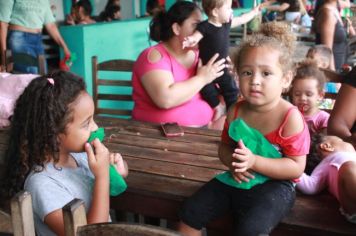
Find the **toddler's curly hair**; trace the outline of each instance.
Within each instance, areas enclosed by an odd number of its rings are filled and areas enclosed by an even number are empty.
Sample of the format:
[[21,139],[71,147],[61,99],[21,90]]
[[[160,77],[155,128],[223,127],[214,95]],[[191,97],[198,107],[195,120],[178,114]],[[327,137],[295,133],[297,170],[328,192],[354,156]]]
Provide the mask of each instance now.
[[284,73],[293,70],[293,61],[292,57],[294,52],[295,46],[295,41],[296,37],[292,32],[290,27],[287,23],[281,22],[277,22],[273,21],[262,24],[259,31],[253,33],[245,38],[238,47],[233,56],[233,62],[236,69],[238,71],[240,64],[243,59],[242,57],[245,52],[249,49],[255,47],[260,47],[265,46],[280,51],[279,62],[281,66]]
[[326,80],[324,73],[320,70],[316,61],[312,59],[306,59],[300,62],[299,62],[296,68],[294,78],[292,82],[292,90],[293,88],[293,84],[296,82],[294,81],[310,78],[314,79],[318,81],[318,85],[317,85],[319,93],[324,91],[324,87]]

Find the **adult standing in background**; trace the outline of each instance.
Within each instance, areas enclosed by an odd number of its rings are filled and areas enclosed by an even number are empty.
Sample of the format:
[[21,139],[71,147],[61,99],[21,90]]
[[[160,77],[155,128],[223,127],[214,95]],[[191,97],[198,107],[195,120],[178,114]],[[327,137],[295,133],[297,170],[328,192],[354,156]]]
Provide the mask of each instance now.
[[339,76],[339,79],[343,82],[338,94],[335,104],[332,111],[328,122],[327,131],[328,135],[335,135],[352,144],[356,147],[356,90],[356,67],[354,67],[349,73],[343,76],[329,72],[325,76]]
[[[68,58],[70,57],[70,52],[66,44],[60,34],[56,25],[54,17],[48,0],[28,0],[24,1],[10,0],[0,0],[0,45],[1,53],[7,49],[9,49],[14,53],[24,53],[36,57],[44,54],[44,48],[42,42],[42,30],[44,26],[49,34],[59,46],[63,48],[65,56]],[[15,64],[13,69],[25,73],[38,73],[37,67],[31,67]]]
[[133,111],[133,119],[155,123],[176,122],[181,125],[186,126],[205,126],[209,124],[213,117],[213,110],[208,103],[203,100],[199,92],[207,84],[211,82],[216,78],[222,75],[225,64],[225,58],[215,62],[218,56],[217,54],[204,66],[199,63],[198,52],[195,48],[183,48],[183,42],[185,38],[193,33],[197,25],[202,19],[202,15],[197,5],[191,2],[185,1],[178,1],[166,12],[162,11],[154,16],[150,24],[150,38],[160,43],[142,51],[134,66],[132,78],[133,88],[133,99],[135,103]]
[[[268,0],[263,4],[266,9],[270,11],[284,12],[285,20],[289,22],[298,23],[300,23],[299,22],[301,18],[301,4],[300,0]],[[280,4],[275,5],[273,4],[278,3]]]
[[316,34],[315,44],[323,44],[330,48],[333,52],[333,57],[330,65],[330,69],[339,71],[342,67],[346,60],[348,45],[347,32],[342,21],[340,14],[340,8],[338,0],[324,0],[319,2],[315,10],[315,21],[314,30]]

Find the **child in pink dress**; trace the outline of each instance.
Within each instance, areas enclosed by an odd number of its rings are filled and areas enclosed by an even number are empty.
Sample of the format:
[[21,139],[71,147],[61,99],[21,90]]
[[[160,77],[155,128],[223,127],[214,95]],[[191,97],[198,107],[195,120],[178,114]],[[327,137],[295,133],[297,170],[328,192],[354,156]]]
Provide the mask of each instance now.
[[340,204],[340,212],[345,216],[347,220],[353,223],[356,223],[356,190],[355,192],[356,184],[356,152],[353,146],[349,143],[345,142],[340,138],[336,136],[325,136],[317,135],[312,138],[315,142],[315,146],[314,148],[318,155],[320,163],[316,167],[310,175],[305,173],[301,176],[300,181],[297,185],[297,189],[306,194],[316,194],[318,193],[327,187],[329,192],[336,197]]
[[310,60],[302,61],[296,71],[296,74],[293,80],[292,84],[292,88],[291,92],[293,104],[297,106],[303,114],[304,118],[308,125],[311,136],[312,134],[321,132],[326,133],[327,124],[329,117],[329,113],[323,111],[318,108],[319,101],[324,97],[324,91],[325,77],[323,72],[319,70],[317,65],[315,61]]

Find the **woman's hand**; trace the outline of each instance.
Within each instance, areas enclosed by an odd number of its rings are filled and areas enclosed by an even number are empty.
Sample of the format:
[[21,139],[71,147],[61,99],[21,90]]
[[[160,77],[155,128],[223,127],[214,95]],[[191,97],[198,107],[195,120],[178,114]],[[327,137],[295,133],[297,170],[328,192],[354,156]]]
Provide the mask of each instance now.
[[234,171],[240,173],[245,172],[253,166],[256,160],[256,158],[254,154],[245,146],[242,140],[239,140],[238,143],[239,148],[237,148],[235,149],[233,154],[232,155],[233,160],[232,163],[232,167],[234,167]]
[[122,154],[116,153],[110,153],[110,164],[114,165],[115,167],[115,168],[120,175],[124,177],[127,177],[128,173],[128,168],[127,164],[123,159],[121,155]]
[[207,64],[203,66],[201,61],[200,59],[197,71],[197,76],[203,78],[203,79],[206,83],[207,84],[211,83],[213,80],[223,75],[224,71],[223,71],[226,66],[225,63],[226,59],[224,59],[224,58],[217,61],[216,61],[219,55],[220,54],[216,54],[206,63]]
[[[103,178],[108,178],[109,176],[109,168],[110,154],[108,149],[96,138],[92,143],[93,149],[89,143],[85,143],[85,150],[88,156],[88,161],[90,169],[95,177],[96,179]],[[94,152],[95,149],[95,154]]]

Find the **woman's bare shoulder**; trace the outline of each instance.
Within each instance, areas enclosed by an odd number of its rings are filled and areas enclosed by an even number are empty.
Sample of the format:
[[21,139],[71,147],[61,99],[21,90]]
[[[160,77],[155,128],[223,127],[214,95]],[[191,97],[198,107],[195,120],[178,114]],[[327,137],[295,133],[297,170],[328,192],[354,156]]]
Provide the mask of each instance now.
[[156,48],[152,48],[148,53],[147,58],[150,63],[155,63],[159,62],[162,58],[163,57],[160,51]]

